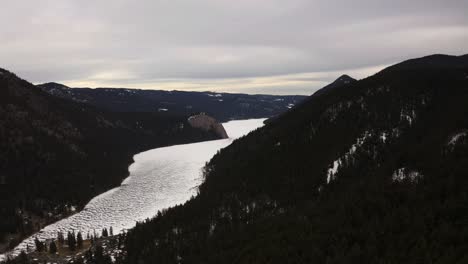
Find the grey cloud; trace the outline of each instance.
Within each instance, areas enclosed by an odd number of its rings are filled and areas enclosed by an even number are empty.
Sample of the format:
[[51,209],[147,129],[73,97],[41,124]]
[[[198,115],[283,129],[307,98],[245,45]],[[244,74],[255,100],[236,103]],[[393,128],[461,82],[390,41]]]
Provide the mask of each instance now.
[[[195,83],[178,89],[189,89],[203,82],[207,89],[236,89],[217,87],[219,79],[236,79],[239,87],[244,80],[244,92],[299,93],[308,93],[343,73],[349,73],[356,69],[359,79],[371,73],[359,69],[391,64],[407,58],[436,53],[461,54],[467,53],[468,31],[468,1],[404,0],[389,1],[285,0],[241,0],[237,1],[217,0],[184,1],[116,0],[86,1],[71,0],[16,1],[2,1],[0,13],[0,67],[6,67],[33,82],[58,81],[93,86],[132,86],[143,84],[157,88],[170,79],[173,85]],[[278,76],[291,75],[289,82],[278,82],[283,85],[251,87],[249,81],[261,78]],[[301,77],[294,82],[295,74],[329,72],[321,77]]]

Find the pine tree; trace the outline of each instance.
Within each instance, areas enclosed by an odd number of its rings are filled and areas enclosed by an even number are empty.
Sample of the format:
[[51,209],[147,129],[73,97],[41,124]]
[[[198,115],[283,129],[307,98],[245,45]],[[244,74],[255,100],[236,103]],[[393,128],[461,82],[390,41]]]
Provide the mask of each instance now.
[[81,232],[78,232],[76,242],[77,240],[77,246],[78,248],[82,248],[83,246],[83,240]]
[[117,248],[119,248],[120,250],[123,240],[123,235],[121,232],[118,236],[118,243]]
[[21,251],[20,255],[18,257],[19,263],[29,263],[29,260],[27,254],[23,251]]
[[74,251],[76,247],[76,241],[74,233],[70,232],[68,232],[67,236],[67,240],[68,246],[71,251]]
[[57,247],[55,241],[52,241],[49,246],[49,253],[51,254],[55,254],[57,251]]
[[36,237],[34,240],[36,248],[36,249],[38,252],[42,252],[44,249],[44,244]]
[[57,241],[58,239],[59,244],[63,246],[65,242],[64,236],[62,232],[59,231],[57,237]]
[[103,228],[102,233],[102,237],[108,237],[108,232],[106,228]]
[[110,226],[109,231],[110,236],[111,236],[115,235],[113,234],[113,230],[112,226]]

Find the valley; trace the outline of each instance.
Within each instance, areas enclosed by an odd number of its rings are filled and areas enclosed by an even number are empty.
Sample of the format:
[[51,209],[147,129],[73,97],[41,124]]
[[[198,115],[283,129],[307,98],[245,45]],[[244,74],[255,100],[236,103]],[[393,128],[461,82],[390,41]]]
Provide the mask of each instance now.
[[[134,227],[136,223],[152,217],[160,211],[183,203],[192,197],[197,195],[198,187],[203,181],[202,168],[216,152],[227,146],[235,139],[247,134],[251,131],[262,126],[264,119],[253,119],[247,120],[231,121],[223,124],[230,138],[217,140],[159,148],[139,153],[133,157],[134,163],[129,167],[130,174],[119,187],[110,190],[94,198],[85,206],[83,210],[67,218],[45,227],[36,234],[25,240],[10,253],[13,257],[23,251],[34,251],[35,246],[34,242],[36,238],[42,241],[56,240],[58,232],[65,234],[70,231],[80,232],[87,235],[100,234],[103,229],[112,227],[114,233],[118,234]],[[6,260],[6,255],[0,255],[0,261]]]
[[291,0],[232,1],[222,0],[173,1],[163,0],[101,0],[97,1],[49,0],[45,1],[1,1],[0,14],[0,214],[0,264],[452,264],[468,264],[468,1],[408,0],[379,1]]
[[[398,63],[363,79],[357,80],[345,75],[288,109],[270,118],[229,121],[221,124],[204,112],[189,116],[173,116],[154,112],[114,112],[65,98],[36,90],[40,96],[89,108],[91,118],[98,111],[114,128],[106,130],[114,135],[137,119],[131,135],[122,146],[139,143],[142,150],[130,159],[135,162],[129,167],[129,176],[119,186],[95,197],[74,215],[47,226],[21,243],[12,253],[19,257],[12,260],[3,255],[3,260],[15,264],[46,262],[69,263],[214,263],[315,263],[464,263],[467,258],[466,204],[468,163],[467,129],[468,125],[468,56],[432,55]],[[153,123],[155,115],[171,123],[175,117],[181,123],[164,132],[166,145],[147,150],[140,137],[158,126]],[[67,245],[61,241],[58,255],[54,246],[58,232],[68,233]],[[29,84],[14,79],[15,87],[35,89]],[[183,144],[174,140],[173,135],[182,135]],[[12,113],[10,105],[4,113],[8,117]],[[75,242],[75,232],[79,233],[80,243]],[[117,141],[108,141],[108,146],[114,146]],[[135,135],[140,141],[132,141]],[[34,251],[35,246],[43,251]]]
[[[118,186],[128,175],[128,167],[133,161],[134,154],[154,148],[226,138],[226,133],[218,121],[204,113],[190,112],[199,118],[194,119],[188,114],[179,113],[143,112],[135,109],[131,111],[114,111],[105,108],[47,93],[11,72],[0,68],[0,158],[0,247],[0,253],[13,249],[20,241],[48,225],[79,211],[94,197]],[[244,117],[249,118],[256,117],[255,111]],[[236,116],[228,116],[228,121]]]

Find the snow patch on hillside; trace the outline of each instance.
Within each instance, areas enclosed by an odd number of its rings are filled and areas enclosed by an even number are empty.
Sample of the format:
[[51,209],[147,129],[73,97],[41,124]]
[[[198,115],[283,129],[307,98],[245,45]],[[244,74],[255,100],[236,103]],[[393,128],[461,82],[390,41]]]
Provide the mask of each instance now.
[[416,183],[421,179],[423,178],[423,174],[419,172],[414,170],[410,170],[406,168],[401,168],[397,170],[392,174],[392,181],[395,182],[400,182],[409,181],[415,183]]
[[454,146],[462,139],[468,135],[468,131],[462,131],[464,132],[460,132],[452,136],[449,141],[447,145],[450,146]]
[[372,137],[372,133],[368,131],[366,131],[363,136],[357,139],[355,145],[354,143],[348,151],[348,152],[333,162],[331,168],[328,169],[327,174],[327,184],[336,179],[336,176],[338,172],[340,167],[343,163],[351,158],[355,154],[359,147],[361,147],[365,142],[368,138]]
[[380,137],[380,140],[384,143],[386,143],[388,138],[388,133],[384,131],[384,132],[381,133],[379,139]]
[[411,126],[416,118],[417,117],[416,112],[417,111],[413,110],[402,109],[400,113],[400,121],[406,121]]

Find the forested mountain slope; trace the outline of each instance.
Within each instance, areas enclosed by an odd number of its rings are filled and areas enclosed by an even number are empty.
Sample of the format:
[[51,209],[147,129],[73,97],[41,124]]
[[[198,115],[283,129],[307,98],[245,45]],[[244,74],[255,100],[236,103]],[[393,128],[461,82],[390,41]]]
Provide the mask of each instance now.
[[328,92],[338,87],[352,83],[357,81],[357,80],[345,74],[341,76],[333,82],[329,84],[321,89],[314,93],[315,96]]
[[53,221],[72,211],[81,207],[92,197],[119,184],[128,174],[128,167],[135,153],[155,147],[220,138],[213,132],[192,128],[187,121],[187,116],[163,115],[156,113],[112,113],[98,110],[91,106],[51,96],[30,83],[19,78],[10,72],[0,68],[0,222],[0,250],[4,250],[12,237],[11,246],[18,242],[20,238],[38,229],[48,222]]
[[112,88],[99,88],[95,89],[85,88],[70,88],[61,84],[55,83],[46,83],[37,86],[43,90],[53,95],[73,100],[79,102],[83,102],[114,112],[157,112],[168,115],[172,114],[187,115],[191,115],[204,112],[220,121],[226,121],[236,119],[243,119],[271,117],[280,114],[302,101],[307,96],[299,96],[254,95],[225,93],[151,90]]
[[200,187],[200,194],[185,204],[166,211],[130,231],[127,235],[125,247],[126,263],[467,263],[468,256],[468,56],[434,55],[397,64],[365,79],[338,86],[313,96],[304,103],[222,150],[205,167],[205,181]]

